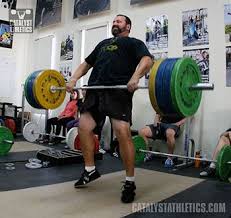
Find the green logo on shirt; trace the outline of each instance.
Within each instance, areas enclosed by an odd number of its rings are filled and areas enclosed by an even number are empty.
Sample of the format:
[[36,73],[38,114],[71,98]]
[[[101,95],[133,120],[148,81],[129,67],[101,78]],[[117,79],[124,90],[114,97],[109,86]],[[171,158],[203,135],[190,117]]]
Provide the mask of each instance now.
[[106,46],[105,50],[108,51],[114,51],[118,49],[118,46],[116,45],[110,45]]

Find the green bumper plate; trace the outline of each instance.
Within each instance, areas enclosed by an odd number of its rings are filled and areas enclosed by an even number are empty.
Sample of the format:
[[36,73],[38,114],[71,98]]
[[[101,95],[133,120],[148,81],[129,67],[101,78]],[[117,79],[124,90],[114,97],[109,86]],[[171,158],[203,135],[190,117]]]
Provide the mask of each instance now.
[[196,63],[193,59],[189,58],[181,58],[176,62],[172,72],[171,85],[170,84],[171,89],[171,93],[172,101],[176,111],[182,116],[184,117],[191,116],[196,113],[201,101],[202,94],[201,90],[197,90],[197,91],[190,90],[190,87],[194,84],[201,83],[201,80],[200,71]]
[[144,140],[141,136],[135,136],[131,139],[133,139],[133,143],[135,147],[135,164],[138,165],[144,161],[145,153],[143,152],[138,151],[141,149],[146,150],[146,144]]
[[[12,146],[12,143],[6,142],[9,141],[13,142],[14,140],[13,134],[12,133],[8,128],[1,126],[0,129],[0,156],[3,156],[7,154],[10,150]],[[6,140],[8,141],[5,141]]]
[[225,145],[221,150],[218,155],[217,158],[216,172],[217,176],[219,176],[221,180],[226,181],[227,181],[231,174],[231,164],[226,163],[230,161],[231,161],[231,146],[229,145]]

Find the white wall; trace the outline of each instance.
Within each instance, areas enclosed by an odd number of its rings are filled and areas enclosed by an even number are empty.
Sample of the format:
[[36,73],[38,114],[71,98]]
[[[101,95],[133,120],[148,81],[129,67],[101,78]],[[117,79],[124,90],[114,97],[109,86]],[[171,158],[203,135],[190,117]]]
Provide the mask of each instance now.
[[[12,58],[13,62],[17,65],[12,69],[16,70],[11,72],[11,80],[4,88],[8,90],[10,86],[10,91],[11,95],[7,96],[3,95],[0,92],[0,100],[1,102],[5,101],[7,102],[11,102],[17,105],[21,105],[22,87],[23,82],[24,84],[24,78],[25,72],[28,72],[28,54],[29,46],[28,42],[30,41],[32,34],[25,34],[22,33],[18,34],[14,34],[13,41],[13,45],[12,49],[4,48],[0,48],[0,51],[1,55],[5,55]],[[32,1],[30,0],[20,0],[18,1],[17,2],[17,7],[20,8],[32,8]],[[8,14],[8,9],[0,8],[0,19],[7,20],[9,19]]]
[[[215,83],[215,90],[211,92],[204,92],[201,105],[193,120],[192,135],[196,142],[197,147],[202,149],[208,156],[210,156],[219,136],[221,132],[231,126],[231,119],[229,119],[229,112],[231,107],[230,94],[230,89],[225,87],[225,45],[223,5],[231,2],[223,0],[159,0],[151,1],[147,4],[134,5],[130,6],[128,0],[111,0],[111,10],[100,14],[73,20],[73,6],[74,0],[63,0],[62,16],[62,20],[61,24],[55,25],[38,30],[34,30],[34,34],[22,34],[15,37],[13,52],[16,56],[17,71],[15,73],[16,82],[15,83],[17,90],[21,91],[21,84],[30,73],[34,70],[31,55],[31,47],[34,39],[48,35],[54,35],[56,40],[54,62],[54,68],[58,69],[60,57],[60,44],[63,33],[73,31],[75,35],[73,69],[73,71],[80,62],[81,39],[78,31],[85,26],[106,22],[111,22],[115,15],[119,13],[123,13],[129,16],[133,22],[131,36],[145,40],[145,20],[151,16],[156,16],[164,14],[168,15],[169,21],[169,32],[168,57],[181,57],[183,52],[181,23],[182,15],[182,11],[201,8],[208,8],[209,47],[210,57],[210,81]],[[133,122],[133,128],[138,129],[153,121],[154,112],[150,104],[147,90],[138,90],[135,94],[134,99]],[[35,10],[36,0],[18,0],[18,4],[28,8],[31,4]],[[20,102],[20,96],[21,92],[17,92],[15,96],[10,97],[16,102]],[[182,149],[182,145],[178,143],[177,148],[177,152],[181,153]]]

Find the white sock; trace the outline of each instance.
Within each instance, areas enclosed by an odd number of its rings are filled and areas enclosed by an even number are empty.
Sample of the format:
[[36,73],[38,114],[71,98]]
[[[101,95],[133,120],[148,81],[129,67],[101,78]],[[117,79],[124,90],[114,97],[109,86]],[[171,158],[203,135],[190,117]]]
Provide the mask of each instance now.
[[212,161],[209,167],[215,169],[216,168],[216,164],[213,162]]
[[134,176],[132,177],[127,177],[126,175],[126,181],[134,182],[135,181],[135,177]]
[[92,172],[91,171],[95,170],[95,166],[85,166],[85,170],[88,172]]

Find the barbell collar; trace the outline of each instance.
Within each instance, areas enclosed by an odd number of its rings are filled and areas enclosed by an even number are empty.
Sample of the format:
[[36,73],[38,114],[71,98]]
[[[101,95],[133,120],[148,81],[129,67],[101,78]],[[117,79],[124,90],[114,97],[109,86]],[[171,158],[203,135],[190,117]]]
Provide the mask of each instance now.
[[10,144],[12,144],[13,146],[14,142],[13,141],[4,139],[3,142]]
[[[166,156],[182,158],[184,159],[197,160],[209,162],[213,162],[216,163],[217,161],[215,160],[203,158],[199,158],[186,156],[174,154],[171,154],[159,152],[151,151],[140,149],[139,148],[139,152],[150,153],[162,156]],[[227,163],[227,164],[231,164],[231,161],[230,161],[228,162]]]
[[192,90],[214,90],[214,84],[212,83],[198,83],[193,85],[189,88]]

